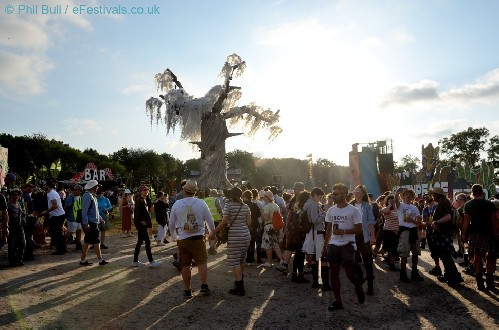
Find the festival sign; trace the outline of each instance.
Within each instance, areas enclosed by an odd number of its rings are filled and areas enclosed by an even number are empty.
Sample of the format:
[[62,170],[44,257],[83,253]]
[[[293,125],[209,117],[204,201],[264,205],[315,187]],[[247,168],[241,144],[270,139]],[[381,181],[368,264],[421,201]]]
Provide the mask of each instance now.
[[95,164],[91,162],[86,165],[84,171],[76,173],[70,180],[70,184],[75,184],[84,181],[94,180],[101,181],[115,180],[110,168],[107,168],[99,170]]

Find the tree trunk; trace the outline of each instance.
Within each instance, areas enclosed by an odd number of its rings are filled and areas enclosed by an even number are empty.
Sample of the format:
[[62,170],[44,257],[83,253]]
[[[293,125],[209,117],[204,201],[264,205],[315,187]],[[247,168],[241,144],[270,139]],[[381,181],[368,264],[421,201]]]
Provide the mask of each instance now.
[[201,189],[223,189],[232,187],[227,178],[227,166],[226,159],[225,140],[232,135],[228,131],[225,121],[220,113],[209,112],[203,118],[201,124],[201,142],[195,142],[199,147],[201,151],[201,175],[198,181],[198,187]]

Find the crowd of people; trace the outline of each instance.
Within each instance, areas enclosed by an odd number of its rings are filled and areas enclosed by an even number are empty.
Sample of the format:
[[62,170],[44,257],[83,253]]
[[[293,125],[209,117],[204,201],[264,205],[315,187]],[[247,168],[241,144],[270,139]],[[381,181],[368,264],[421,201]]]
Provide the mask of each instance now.
[[[157,267],[162,264],[154,260],[151,247],[152,241],[161,246],[169,243],[167,236],[178,246],[173,264],[182,274],[185,298],[192,298],[191,268],[197,266],[201,284],[200,293],[209,296],[207,255],[216,255],[220,244],[226,243],[226,264],[234,274],[234,285],[228,292],[233,295],[245,296],[244,272],[246,268],[258,265],[290,276],[292,282],[310,284],[311,288],[333,293],[334,301],[327,309],[334,311],[343,308],[339,273],[342,267],[360,304],[364,302],[366,294],[373,295],[375,291],[374,262],[377,256],[385,258],[387,271],[399,273],[401,283],[422,282],[424,278],[418,269],[419,256],[427,246],[435,265],[428,273],[451,287],[459,286],[463,279],[455,261],[458,256],[464,259],[461,264],[465,273],[475,276],[477,289],[495,291],[494,275],[499,247],[499,195],[487,201],[482,187],[477,184],[472,186],[470,196],[460,192],[450,200],[443,188],[435,187],[418,200],[414,190],[401,188],[393,192],[389,191],[374,199],[363,185],[359,185],[351,191],[342,183],[335,184],[328,195],[318,186],[308,191],[302,182],[296,182],[291,190],[282,193],[275,187],[268,186],[260,190],[234,187],[230,190],[209,189],[201,191],[194,180],[183,180],[180,191],[156,192],[154,204],[149,196],[150,188],[142,184],[135,195],[127,188],[112,198],[120,213],[122,238],[137,236],[131,267],[147,266],[139,260],[141,248],[144,244],[149,267]],[[0,196],[1,231],[0,242],[7,245],[9,266],[19,266],[34,258],[33,251],[38,246],[39,230],[47,230],[56,255],[66,254],[69,240],[75,242],[75,251],[81,251],[80,266],[92,265],[86,258],[89,247],[94,249],[99,265],[109,264],[100,251],[107,249],[106,233],[110,228],[113,205],[97,181],[91,180],[84,185],[75,184],[68,195],[56,192],[57,184],[52,181],[45,182],[41,193],[37,195],[29,183],[21,189],[15,185],[15,177],[9,173],[6,178],[6,189]],[[153,217],[157,223],[157,234],[153,235]],[[40,225],[40,217],[45,217],[45,225]],[[456,252],[454,245],[456,239],[458,248]],[[410,256],[410,277],[408,261]],[[306,274],[311,273],[311,281]]]

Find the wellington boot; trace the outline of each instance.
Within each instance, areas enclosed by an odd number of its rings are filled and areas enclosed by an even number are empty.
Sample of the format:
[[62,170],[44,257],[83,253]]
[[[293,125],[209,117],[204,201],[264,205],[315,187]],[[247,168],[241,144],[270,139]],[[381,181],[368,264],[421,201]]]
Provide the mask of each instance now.
[[312,288],[319,288],[320,286],[318,280],[318,264],[312,264],[310,265],[311,269],[311,272],[313,281],[312,284]]
[[329,266],[321,266],[321,270],[322,286],[322,291],[332,291],[332,287],[330,285],[330,280],[329,282],[330,276],[330,270]]
[[235,295],[244,296],[245,294],[244,282],[242,280],[240,281],[236,281],[234,282],[235,286],[234,288],[229,290],[229,293],[233,295]]

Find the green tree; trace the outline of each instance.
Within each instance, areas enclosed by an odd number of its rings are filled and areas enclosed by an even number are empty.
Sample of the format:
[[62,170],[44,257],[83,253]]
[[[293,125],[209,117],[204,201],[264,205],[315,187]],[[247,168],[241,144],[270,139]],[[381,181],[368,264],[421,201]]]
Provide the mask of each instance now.
[[478,166],[480,159],[480,152],[485,151],[486,140],[489,135],[489,130],[484,127],[475,129],[470,126],[467,130],[453,134],[448,138],[446,137],[439,141],[439,145],[441,146],[441,152],[446,155],[450,161],[457,163],[461,163],[463,162],[473,167]]
[[248,181],[252,184],[254,184],[256,177],[257,173],[257,169],[255,163],[255,159],[252,153],[246,151],[240,150],[235,150],[227,153],[227,159],[229,164],[229,168],[234,169],[241,169],[242,175],[242,180]]
[[497,135],[496,135],[489,139],[489,147],[487,151],[488,160],[491,161],[499,161],[499,136]]
[[415,172],[419,170],[421,168],[420,165],[421,162],[420,159],[414,156],[410,155],[406,155],[397,162],[395,164],[394,169],[395,173],[398,173],[406,171]]

